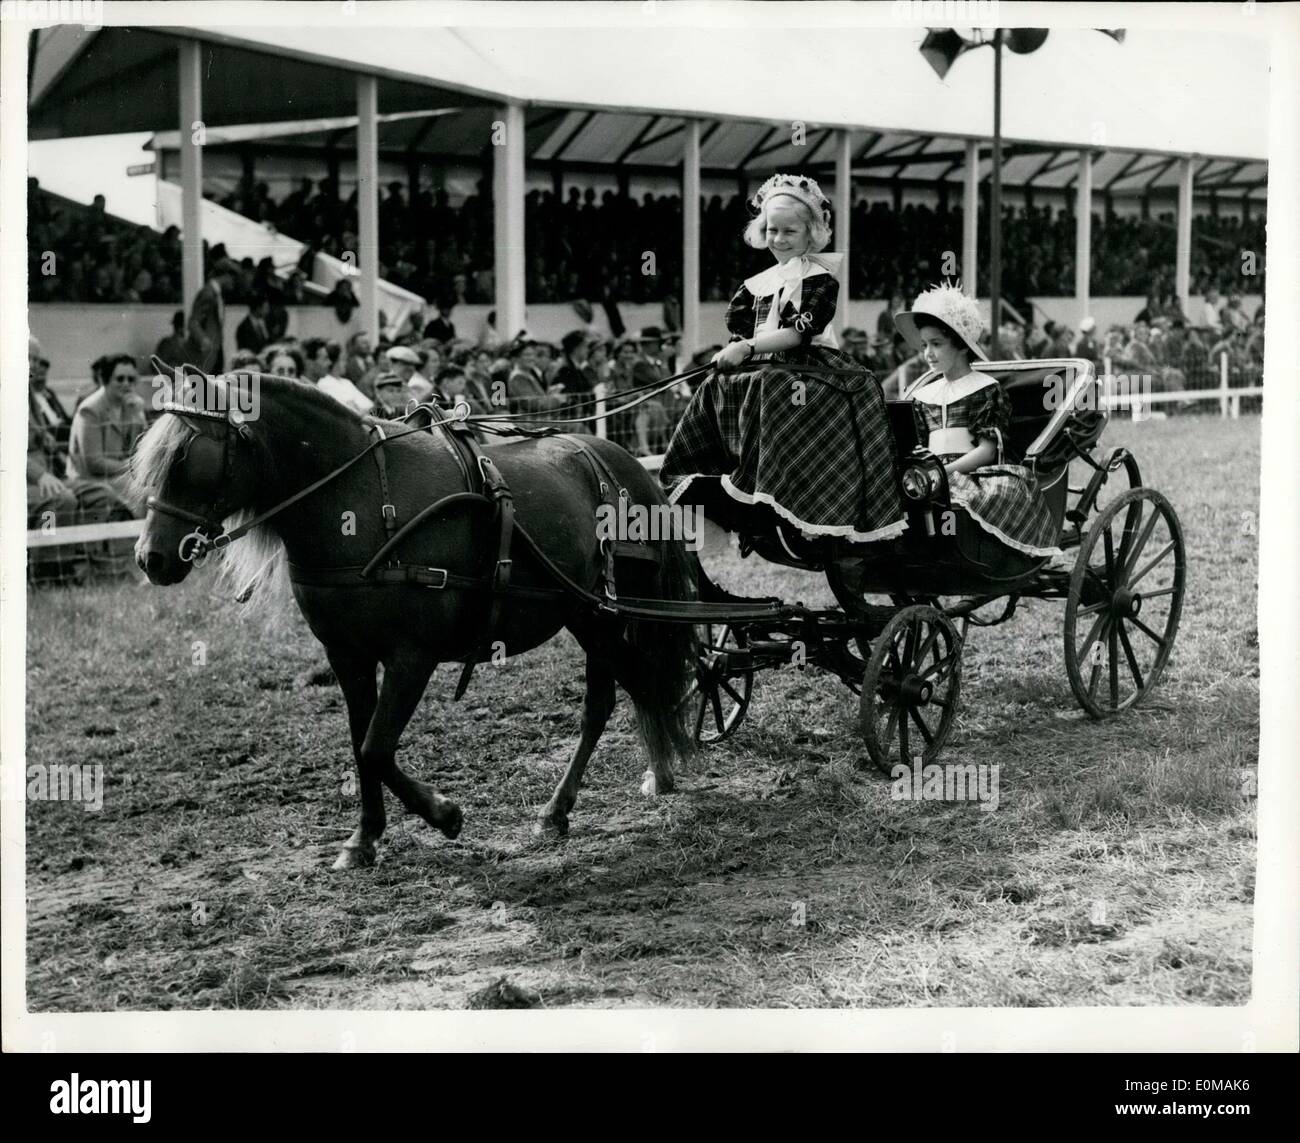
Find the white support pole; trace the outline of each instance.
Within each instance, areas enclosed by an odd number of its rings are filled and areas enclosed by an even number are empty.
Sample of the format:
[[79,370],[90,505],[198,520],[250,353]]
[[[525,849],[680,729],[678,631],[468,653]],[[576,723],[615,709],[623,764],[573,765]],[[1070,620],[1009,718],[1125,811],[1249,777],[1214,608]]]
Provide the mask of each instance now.
[[1229,414],[1229,373],[1228,356],[1226,352],[1222,352],[1219,359],[1220,369],[1220,407],[1221,417],[1227,418]]
[[179,112],[182,203],[182,307],[188,311],[204,282],[202,216],[202,76],[201,59],[202,45],[197,41],[183,41],[179,47]]
[[604,382],[596,384],[593,389],[593,395],[595,399],[594,415],[598,418],[595,423],[595,435],[603,439],[608,438],[608,419],[605,414],[608,404],[609,388]]
[[362,75],[357,78],[357,111],[358,119],[356,164],[358,181],[359,259],[360,276],[358,296],[363,329],[375,340],[379,333],[378,289],[379,275],[379,246],[377,120],[378,114],[377,77]]
[[1081,322],[1088,314],[1090,307],[1091,228],[1093,156],[1090,151],[1081,150],[1079,154],[1076,190],[1076,240],[1075,285],[1077,320]]
[[524,215],[525,183],[525,118],[523,105],[510,102],[499,110],[500,122],[493,125],[494,160],[493,195],[495,262],[496,330],[503,341],[510,342],[525,325],[525,238]]
[[977,141],[968,140],[966,144],[965,165],[963,183],[963,229],[961,275],[964,292],[971,297],[976,297],[978,272],[977,261],[978,213],[979,203],[979,154]]
[[1191,228],[1193,208],[1193,193],[1194,175],[1192,161],[1190,157],[1179,160],[1179,169],[1175,290],[1182,314],[1186,317],[1188,312],[1190,285]]
[[683,237],[682,289],[683,293],[681,306],[682,334],[679,356],[676,368],[679,372],[700,346],[700,253],[701,231],[700,204],[700,153],[701,125],[699,119],[689,119],[686,124],[682,183]]
[[839,302],[836,312],[835,327],[837,333],[841,333],[848,323],[851,248],[852,184],[851,162],[852,158],[852,138],[850,129],[839,129],[836,134],[834,207],[836,232],[832,246],[843,256],[839,277]]

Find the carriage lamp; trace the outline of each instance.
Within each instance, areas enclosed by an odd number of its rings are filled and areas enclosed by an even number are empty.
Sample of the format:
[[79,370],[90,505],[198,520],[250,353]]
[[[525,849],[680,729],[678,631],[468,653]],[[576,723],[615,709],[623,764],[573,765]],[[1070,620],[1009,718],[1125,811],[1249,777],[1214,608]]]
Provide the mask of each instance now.
[[946,472],[942,463],[935,455],[927,450],[917,449],[913,453],[901,476],[901,486],[904,493],[909,499],[919,502],[932,501],[941,498],[946,485]]

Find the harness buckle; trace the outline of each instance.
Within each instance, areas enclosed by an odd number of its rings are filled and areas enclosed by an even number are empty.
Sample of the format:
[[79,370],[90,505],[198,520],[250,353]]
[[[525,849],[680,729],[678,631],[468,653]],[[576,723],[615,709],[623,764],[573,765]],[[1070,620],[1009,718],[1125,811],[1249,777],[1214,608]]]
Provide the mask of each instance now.
[[427,567],[419,570],[441,575],[441,582],[435,583],[431,582],[423,585],[436,590],[446,589],[448,581],[448,570],[444,568]]
[[381,505],[382,516],[387,519],[396,519],[396,513],[395,506],[389,502]]
[[502,590],[507,583],[512,570],[513,560],[509,558],[497,560],[495,568],[493,580],[493,586],[494,590]]
[[231,537],[228,533],[222,532],[206,541],[211,548],[220,549],[227,545],[231,542]]

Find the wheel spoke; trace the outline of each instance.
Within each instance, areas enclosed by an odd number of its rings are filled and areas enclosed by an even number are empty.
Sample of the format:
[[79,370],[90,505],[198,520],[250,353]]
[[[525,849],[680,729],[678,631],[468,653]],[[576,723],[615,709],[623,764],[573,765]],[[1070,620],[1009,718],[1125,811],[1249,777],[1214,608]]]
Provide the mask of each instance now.
[[[1160,523],[1160,508],[1151,505],[1151,516],[1143,526],[1137,539],[1132,541],[1132,533],[1125,527],[1125,538],[1119,546],[1119,572],[1123,577],[1132,571],[1157,524]],[[1141,510],[1137,517],[1141,521]]]
[[1147,592],[1143,592],[1142,596],[1144,600],[1162,596],[1171,595],[1176,591],[1175,587],[1171,586],[1164,588]]
[[1143,690],[1145,686],[1137,660],[1130,641],[1121,621],[1118,625],[1119,631],[1119,637],[1139,692]]
[[916,635],[917,633],[915,624],[909,624],[906,629],[906,632],[902,657],[903,664],[910,666],[916,662],[914,655],[916,644]]
[[900,708],[895,706],[890,706],[885,731],[883,738],[883,743],[886,753],[888,753],[892,745],[895,727]]
[[1153,503],[1152,513],[1137,541],[1123,554],[1124,558],[1121,569],[1121,575],[1127,575],[1132,570],[1145,547],[1156,525],[1161,520],[1161,514]]
[[1130,617],[1130,621],[1163,649],[1167,641],[1165,638],[1158,635],[1139,619],[1135,617]]
[[721,679],[719,684],[738,705],[744,705],[744,699],[730,684],[726,679]]
[[1113,593],[1117,586],[1116,573],[1116,564],[1112,533],[1108,527],[1103,532],[1103,538],[1106,578],[1106,584],[1109,591]]
[[713,709],[715,721],[719,734],[724,733],[726,728],[725,720],[722,710],[719,690],[715,687],[711,689],[710,696],[711,704]]
[[1095,701],[1095,697],[1101,673],[1101,664],[1097,663],[1093,665],[1088,688],[1088,697],[1090,701]]
[[1090,630],[1082,649],[1076,656],[1077,665],[1082,666],[1099,634],[1102,630],[1104,624],[1107,617],[1107,613],[1101,613],[1097,618]]
[[902,716],[899,723],[900,747],[901,760],[906,764],[910,765],[912,760],[910,756],[909,746],[908,719]]
[[950,654],[937,661],[919,675],[924,680],[928,680],[941,673],[943,669],[954,661],[954,656]]
[[923,663],[927,655],[936,644],[939,634],[939,629],[936,627],[931,629],[930,634],[918,650],[913,661],[914,665],[919,665]]
[[708,703],[703,691],[700,691],[700,702],[695,723],[694,736],[698,741],[701,738],[703,725],[706,712],[708,707]]
[[934,736],[922,718],[919,712],[916,708],[909,708],[909,713],[920,730],[923,737],[927,745],[934,745]]
[[1081,616],[1091,614],[1103,609],[1108,606],[1108,602],[1104,601],[1088,605],[1085,607],[1079,607],[1076,613]]
[[[1134,575],[1128,586],[1133,587],[1143,578],[1175,548],[1174,540],[1170,540],[1155,557],[1154,557],[1143,567],[1141,571]],[[1163,592],[1150,594],[1165,594]]]
[[1117,640],[1117,629],[1120,623],[1116,622],[1108,628],[1108,664],[1109,686],[1112,708],[1117,710],[1119,703],[1119,684],[1118,680],[1119,654]]

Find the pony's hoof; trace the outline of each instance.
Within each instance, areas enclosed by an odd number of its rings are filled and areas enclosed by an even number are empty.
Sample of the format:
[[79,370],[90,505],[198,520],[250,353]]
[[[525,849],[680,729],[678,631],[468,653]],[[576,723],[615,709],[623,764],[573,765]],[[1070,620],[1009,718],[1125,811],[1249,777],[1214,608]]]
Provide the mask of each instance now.
[[651,797],[672,793],[675,787],[671,776],[657,776],[653,770],[648,770],[644,773],[640,791],[644,796]]
[[453,804],[447,810],[438,826],[441,832],[449,839],[454,839],[461,833],[464,818],[461,809]]
[[567,815],[557,812],[550,815],[544,815],[536,822],[533,828],[534,835],[544,841],[560,840],[568,835],[569,825]]
[[345,847],[341,852],[332,866],[333,871],[343,871],[373,867],[376,862],[376,850],[372,847],[358,847]]

